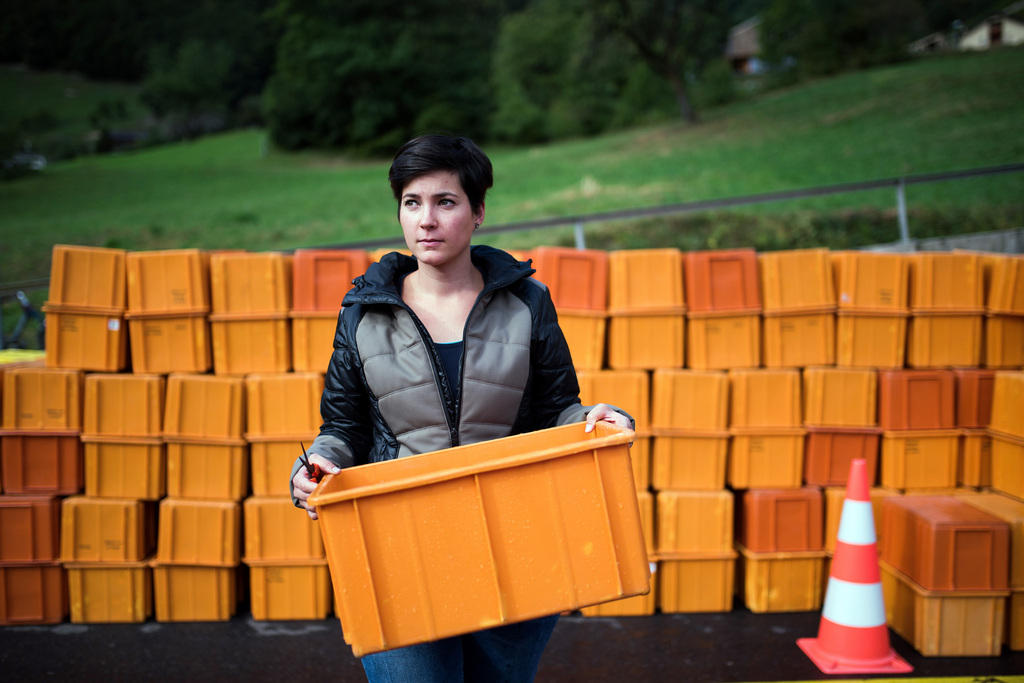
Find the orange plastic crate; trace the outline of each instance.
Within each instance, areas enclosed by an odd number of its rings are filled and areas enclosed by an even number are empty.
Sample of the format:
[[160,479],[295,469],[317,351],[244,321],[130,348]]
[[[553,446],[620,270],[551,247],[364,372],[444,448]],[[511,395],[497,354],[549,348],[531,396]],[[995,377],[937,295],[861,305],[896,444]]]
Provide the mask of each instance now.
[[764,350],[764,365],[769,368],[800,367],[815,365],[830,365],[835,363],[835,315],[829,312],[823,313],[764,315],[763,320]]
[[877,373],[870,369],[810,367],[803,369],[804,423],[808,425],[838,427],[865,427],[877,424]]
[[831,260],[828,249],[803,249],[762,253],[758,254],[761,287],[763,298],[763,309],[765,313],[790,313],[833,310],[837,306]]
[[129,563],[72,563],[66,564],[70,610],[71,623],[140,623],[146,621],[153,611],[151,570],[147,563],[142,561]]
[[651,437],[636,437],[629,451],[633,470],[633,475],[635,487],[638,492],[644,492],[650,487],[651,451]]
[[0,563],[27,562],[45,562],[59,560],[60,499],[52,496],[7,496],[0,496]]
[[643,249],[612,251],[608,255],[608,310],[613,316],[646,311],[662,313],[669,311],[686,312],[683,288],[683,256],[680,250],[673,248],[658,249]]
[[48,305],[92,309],[98,312],[113,312],[124,311],[126,304],[126,291],[125,250],[65,245],[54,245],[52,255]]
[[244,431],[245,403],[245,388],[243,379],[239,378],[176,374],[168,377],[164,421],[164,436],[200,440],[215,440],[232,439],[241,440]]
[[753,249],[737,249],[712,251],[693,251],[685,253],[685,286],[689,313],[727,312],[760,312],[762,304],[759,285],[757,255]]
[[215,253],[210,256],[211,314],[230,314],[253,317],[270,314],[286,315],[291,307],[291,258],[281,253]]
[[48,563],[20,564],[0,564],[0,625],[53,624],[63,622],[68,613],[67,584],[64,570],[58,562]]
[[289,497],[248,497],[243,503],[245,537],[244,542],[246,562],[259,561],[304,560],[324,558],[324,551],[319,528],[303,511],[296,509]]
[[907,316],[895,314],[850,313],[841,309],[837,316],[836,345],[836,365],[843,367],[898,368],[904,365],[907,328]]
[[733,551],[718,553],[695,553],[665,555],[659,560],[658,603],[663,613],[718,612],[732,611],[735,583],[734,579],[737,554]]
[[706,432],[724,430],[728,425],[729,376],[723,372],[709,372],[689,370],[656,370],[652,377],[652,427],[659,429],[675,429],[698,430]]
[[[282,440],[269,439],[250,442],[250,471],[252,492],[253,496],[289,496],[291,492],[289,484],[289,475],[297,457],[300,452],[299,445],[293,438]],[[315,437],[315,434],[311,434],[304,441],[307,450]]]
[[600,370],[604,367],[605,344],[605,336],[607,320],[603,313],[558,311],[558,317],[559,325],[564,335],[570,351],[575,368],[579,370]]
[[993,387],[991,420],[990,427],[1003,434],[1017,437],[1024,438],[1024,421],[1020,420],[1024,412],[1024,372],[1013,372],[1001,371],[996,374]]
[[637,498],[645,544],[645,548],[649,559],[654,559],[656,546],[655,539],[655,496],[648,491],[637,491]]
[[137,373],[203,373],[209,370],[212,362],[209,323],[204,315],[169,317],[129,317],[128,323],[133,371]]
[[880,562],[882,588],[886,610],[886,623],[897,633],[907,640],[923,656],[996,656],[1001,652],[1004,635],[1007,592],[932,592],[924,589],[885,562]]
[[352,286],[352,280],[366,271],[370,264],[369,255],[361,250],[315,249],[296,249],[293,258],[293,287],[294,299],[292,307],[293,311],[331,311],[336,318],[345,294]]
[[660,491],[656,499],[656,541],[658,554],[673,553],[709,552],[718,553],[731,551],[733,544],[733,494],[729,491]]
[[1024,589],[1024,584],[1024,502],[1017,500],[1005,495],[996,493],[975,493],[963,495],[958,499],[1006,522],[1009,527],[1010,537],[1009,585],[1013,590]]
[[651,580],[651,589],[647,594],[629,597],[581,608],[583,616],[592,617],[650,616],[655,613],[657,606],[657,563],[652,562],[651,565],[654,569]]
[[95,497],[122,498],[135,498],[143,500],[156,500],[164,496],[166,485],[166,448],[159,438],[136,440],[117,440],[83,437],[85,456],[85,495]]
[[159,436],[162,432],[162,423],[165,390],[163,377],[158,375],[89,374],[85,379],[84,410],[82,429],[83,436],[130,437],[146,437]]
[[822,606],[826,552],[822,551],[771,553],[756,553],[736,544],[740,554],[740,576],[738,581],[745,604],[752,612],[758,613],[818,610]]
[[74,496],[64,499],[61,508],[61,557],[63,562],[135,562],[146,558],[152,550],[154,538],[155,518],[155,509],[152,505],[133,499],[94,498],[83,496]]
[[910,306],[913,311],[955,311],[960,312],[981,311],[985,303],[981,255],[969,252],[919,252],[907,255],[910,267]]
[[854,310],[877,313],[884,312],[896,313],[908,311],[909,259],[901,254],[853,251],[831,253],[837,289],[837,305],[842,310]]
[[724,431],[718,433],[694,434],[679,436],[655,436],[654,441],[651,474],[651,485],[658,490],[716,490],[724,488],[726,477],[726,465],[729,442],[729,433]]
[[680,311],[676,314],[627,314],[613,315],[608,322],[608,365],[615,369],[681,368],[684,364],[685,318]]
[[1017,368],[1024,367],[1024,316],[1013,316],[991,315],[985,317],[985,360],[984,365],[989,368]]
[[991,420],[992,401],[995,378],[995,370],[971,369],[953,370],[956,382],[956,426],[976,429],[987,428]]
[[162,565],[213,566],[222,567],[239,565],[241,553],[241,504],[228,501],[208,501],[188,500],[168,497],[160,501],[158,539],[156,561]]
[[[834,553],[836,547],[838,531],[846,495],[846,486],[841,487],[825,487],[824,492],[825,530],[825,548],[827,552]],[[869,496],[872,506],[872,516],[878,545],[880,545],[882,537],[881,513],[881,501],[890,496],[900,496],[900,492],[891,489],[869,488]]]
[[750,429],[734,428],[730,430],[732,435],[728,471],[728,483],[735,489],[758,488],[796,488],[802,484],[803,462],[803,451],[805,430],[798,428]]
[[47,367],[66,368],[111,372],[120,371],[127,366],[127,333],[123,317],[119,314],[90,312],[83,309],[60,308],[47,305],[43,307],[47,319],[45,338]]
[[916,430],[949,429],[955,427],[955,375],[949,370],[890,370],[879,373],[879,425],[887,430]]
[[736,315],[719,315],[703,317],[690,313],[687,319],[687,367],[700,370],[757,367],[761,365],[761,318],[758,314]]
[[874,483],[876,477],[881,429],[870,427],[848,427],[844,428],[808,426],[805,448],[805,461],[804,478],[806,483],[819,486],[839,486],[846,485],[851,462],[855,459],[865,459],[869,485]]
[[987,310],[992,313],[1002,313],[1020,316],[1024,315],[1024,257],[1017,255],[986,255],[990,266],[990,273],[986,305]]
[[[601,424],[588,435],[580,423],[386,462],[350,468],[324,479],[309,500],[317,509],[345,636],[356,656],[643,593],[649,589],[649,568],[627,446],[633,435]],[[408,514],[410,504],[420,511],[415,517]],[[550,568],[538,574],[537,566]]]
[[880,482],[883,487],[895,489],[943,489],[955,487],[958,473],[959,430],[924,430],[920,431],[884,431],[882,441]]
[[738,541],[749,550],[755,552],[777,552],[818,551],[824,549],[823,528],[824,511],[822,493],[816,486],[805,487],[798,489],[767,489],[749,490],[743,493],[740,502],[739,536]]
[[24,367],[9,370],[4,373],[3,410],[3,430],[48,431],[79,431],[82,425],[81,418],[83,375],[80,371],[32,367]]
[[247,376],[245,380],[247,399],[247,437],[296,436],[307,437],[318,432],[321,423],[320,402],[324,384],[323,376],[316,373],[289,373],[285,374],[255,374]]
[[793,427],[801,425],[801,375],[796,369],[734,369],[729,371],[730,389],[730,427],[757,428]]
[[322,620],[330,613],[331,591],[327,564],[326,560],[287,563],[246,559],[250,569],[250,606],[253,619],[257,621],[272,620]]
[[576,373],[580,388],[580,400],[585,405],[592,405],[602,402],[612,404],[628,412],[634,419],[638,435],[649,433],[651,422],[650,378],[648,373],[641,370],[581,370]]
[[166,316],[205,313],[210,310],[209,273],[209,255],[197,249],[129,252],[126,259],[129,316],[141,314]]
[[1020,499],[1024,499],[1024,438],[1010,436],[999,432],[991,431],[991,446],[992,488]]
[[292,345],[292,366],[296,372],[309,372],[326,373],[332,353],[338,315],[334,312],[299,312],[293,311],[291,315]]
[[76,433],[66,434],[36,432],[24,434],[9,434],[0,436],[0,449],[2,453],[2,474],[3,490],[7,493],[45,495],[68,495],[80,492],[83,484],[82,444]]
[[1024,591],[1012,591],[1007,600],[1007,609],[1009,613],[1007,619],[1007,627],[1004,641],[1009,649],[1014,650],[1024,650]]
[[153,564],[153,585],[156,622],[206,621],[227,621],[234,614],[237,603],[236,567],[178,566]]
[[912,316],[909,321],[907,344],[907,365],[917,368],[954,367],[967,367],[980,365],[982,350],[982,315],[952,315],[930,314]]
[[286,372],[291,369],[291,341],[290,322],[286,315],[274,315],[264,317],[232,318],[210,315],[214,373],[220,375],[242,375],[252,373],[265,373]]
[[971,487],[991,487],[991,438],[986,430],[972,429],[964,429],[961,436],[958,481],[960,485]]
[[553,301],[560,314],[562,310],[577,312],[582,311],[605,312],[607,307],[608,267],[608,254],[600,250],[577,249],[564,247],[538,247],[532,251],[533,267],[536,271],[533,277],[547,286]]
[[371,263],[375,263],[380,262],[383,257],[389,253],[396,252],[408,256],[412,256],[411,252],[407,249],[383,248],[368,251],[368,256]]
[[184,441],[174,441],[168,438],[167,449],[167,495],[179,498],[202,500],[220,500],[239,501],[244,498],[248,489],[249,467],[248,449],[244,442],[227,441],[219,443],[199,443]]

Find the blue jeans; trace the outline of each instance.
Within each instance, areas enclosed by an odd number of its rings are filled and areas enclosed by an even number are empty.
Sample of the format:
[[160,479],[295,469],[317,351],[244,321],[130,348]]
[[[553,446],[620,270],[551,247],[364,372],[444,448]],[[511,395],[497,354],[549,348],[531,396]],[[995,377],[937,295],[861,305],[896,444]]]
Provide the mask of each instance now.
[[410,683],[491,682],[527,683],[533,680],[542,654],[558,619],[558,615],[510,624],[467,634],[367,655],[361,659],[369,683]]

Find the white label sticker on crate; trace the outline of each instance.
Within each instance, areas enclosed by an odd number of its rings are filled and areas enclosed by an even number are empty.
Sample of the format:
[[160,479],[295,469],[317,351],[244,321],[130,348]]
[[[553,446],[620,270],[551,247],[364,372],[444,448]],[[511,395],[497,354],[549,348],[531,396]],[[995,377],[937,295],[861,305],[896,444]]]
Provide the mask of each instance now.
[[118,331],[120,328],[120,319],[114,318],[108,320],[108,331]]

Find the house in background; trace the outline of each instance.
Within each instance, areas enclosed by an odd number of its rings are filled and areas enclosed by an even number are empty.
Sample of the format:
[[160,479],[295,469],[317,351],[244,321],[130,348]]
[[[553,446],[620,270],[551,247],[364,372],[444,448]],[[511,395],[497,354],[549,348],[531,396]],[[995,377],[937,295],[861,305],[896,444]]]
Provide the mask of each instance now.
[[1005,14],[997,14],[986,19],[966,32],[958,43],[958,50],[984,50],[1000,46],[1011,46],[1024,44],[1024,22]]
[[915,41],[908,46],[908,49],[911,54],[920,55],[929,53],[945,51],[950,48],[950,41],[946,34],[939,32],[935,32]]
[[760,18],[755,16],[735,26],[730,30],[726,46],[725,54],[735,73],[747,75],[760,73],[764,71],[764,64],[759,58],[761,51],[759,38]]

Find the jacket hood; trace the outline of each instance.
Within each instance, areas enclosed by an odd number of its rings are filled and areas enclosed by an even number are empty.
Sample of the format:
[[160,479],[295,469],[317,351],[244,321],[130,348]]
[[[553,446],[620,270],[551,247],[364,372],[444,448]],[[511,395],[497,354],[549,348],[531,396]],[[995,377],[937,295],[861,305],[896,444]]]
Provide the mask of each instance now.
[[[402,279],[417,268],[416,258],[397,252],[390,252],[369,267],[365,274],[353,279],[353,287],[344,298],[342,306],[372,303],[402,303],[399,285]],[[483,293],[506,287],[535,273],[529,262],[520,262],[507,252],[485,245],[471,246],[471,258],[474,265],[482,274],[484,282]]]

